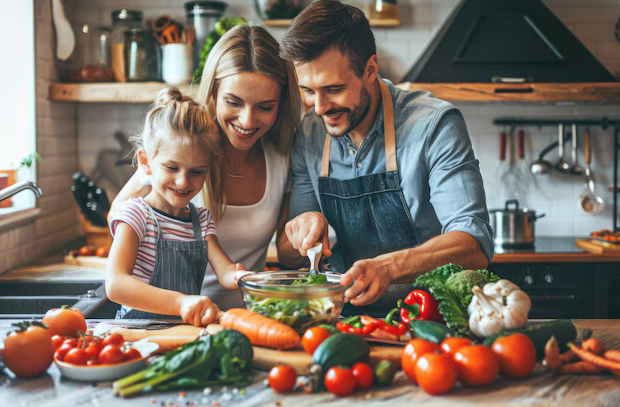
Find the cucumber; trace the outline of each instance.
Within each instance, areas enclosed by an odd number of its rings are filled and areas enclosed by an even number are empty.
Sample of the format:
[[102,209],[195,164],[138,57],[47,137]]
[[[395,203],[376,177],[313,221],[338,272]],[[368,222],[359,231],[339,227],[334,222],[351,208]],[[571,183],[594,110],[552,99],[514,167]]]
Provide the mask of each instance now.
[[496,339],[500,337],[509,335],[513,333],[522,333],[529,337],[535,345],[537,353],[537,359],[540,360],[544,358],[544,349],[547,342],[551,336],[555,336],[560,347],[560,351],[564,353],[568,348],[566,343],[574,341],[577,337],[577,329],[571,321],[566,319],[559,319],[543,324],[521,329],[503,331],[497,334],[488,337],[484,339],[483,344],[491,346]]
[[324,374],[328,369],[334,366],[350,367],[357,362],[365,362],[370,354],[370,347],[364,339],[356,335],[352,334],[337,333],[331,335],[318,346],[314,352],[312,360],[314,365],[319,365]]
[[447,337],[454,336],[454,331],[449,328],[445,325],[437,322],[424,320],[411,320],[409,323],[414,337],[430,341],[439,344]]

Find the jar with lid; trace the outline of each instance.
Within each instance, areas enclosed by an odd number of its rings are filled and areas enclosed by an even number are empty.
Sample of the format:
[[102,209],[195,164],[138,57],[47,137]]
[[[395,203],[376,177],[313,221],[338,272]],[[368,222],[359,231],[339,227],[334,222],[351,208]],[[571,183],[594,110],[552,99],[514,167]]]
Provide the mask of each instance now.
[[124,51],[124,35],[127,30],[134,28],[141,28],[143,23],[143,12],[136,10],[121,9],[119,10],[113,10],[111,14],[112,22],[111,43],[110,47],[111,67],[114,75],[114,79],[119,82],[126,82]]
[[199,66],[200,58],[200,52],[205,44],[207,36],[214,28],[215,24],[221,17],[228,5],[220,1],[189,1],[184,4],[186,15],[186,21],[187,25],[194,26],[195,38],[193,53],[193,66],[195,70]]
[[125,69],[126,81],[131,82],[161,81],[161,60],[162,58],[160,45],[150,29],[133,28],[126,31],[124,35],[124,49]]
[[110,40],[111,28],[109,27],[92,24],[81,24],[76,34],[76,47],[75,52],[71,59],[69,71],[69,81],[74,82],[85,82],[112,81],[113,76],[110,64]]

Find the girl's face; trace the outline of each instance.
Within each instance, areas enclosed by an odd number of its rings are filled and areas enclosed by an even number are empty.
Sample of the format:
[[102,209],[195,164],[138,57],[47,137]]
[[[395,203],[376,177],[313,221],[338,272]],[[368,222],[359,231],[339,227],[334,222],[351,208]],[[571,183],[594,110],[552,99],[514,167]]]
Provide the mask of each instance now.
[[216,117],[219,125],[231,145],[238,150],[248,150],[269,130],[276,120],[280,98],[281,86],[275,81],[259,73],[252,73],[244,72],[223,78],[217,90],[216,101]]
[[147,159],[143,151],[139,152],[140,162],[146,173],[151,175],[152,191],[149,195],[149,203],[157,208],[173,215],[177,215],[202,188],[207,175],[207,168],[208,156],[202,149],[191,146],[171,146],[164,149],[151,159]]

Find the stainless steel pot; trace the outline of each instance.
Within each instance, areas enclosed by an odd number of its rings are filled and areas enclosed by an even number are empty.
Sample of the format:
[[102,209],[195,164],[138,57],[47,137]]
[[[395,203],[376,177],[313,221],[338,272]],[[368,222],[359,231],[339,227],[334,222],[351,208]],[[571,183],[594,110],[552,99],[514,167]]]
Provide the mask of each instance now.
[[535,221],[545,216],[545,213],[537,216],[535,211],[525,208],[520,208],[519,203],[517,199],[506,200],[505,209],[494,209],[489,211],[490,215],[490,223],[494,232],[494,242],[496,246],[509,247],[525,247],[534,245],[535,233]]

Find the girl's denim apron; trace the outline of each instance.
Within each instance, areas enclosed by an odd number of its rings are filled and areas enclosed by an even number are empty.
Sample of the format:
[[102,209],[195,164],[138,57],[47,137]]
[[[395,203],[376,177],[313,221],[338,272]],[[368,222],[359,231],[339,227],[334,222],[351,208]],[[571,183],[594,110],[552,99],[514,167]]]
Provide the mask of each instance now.
[[[329,262],[332,270],[343,273],[349,269],[355,261],[374,257],[386,253],[420,245],[409,209],[405,201],[400,183],[396,158],[393,105],[389,90],[382,80],[378,80],[381,90],[384,124],[386,163],[386,172],[367,175],[347,180],[340,180],[329,178],[329,162],[331,137],[327,134],[323,152],[320,176],[318,182],[318,187],[323,213],[334,230],[338,239]],[[346,304],[343,310],[343,315],[367,314],[373,316],[384,316],[388,311],[396,306],[396,301],[405,297],[413,288],[411,284],[393,284],[377,302],[361,307]]]
[[[194,205],[189,203],[190,214],[195,238],[195,241],[185,241],[163,240],[161,228],[153,210],[149,207],[157,227],[157,242],[154,269],[149,281],[150,285],[164,289],[177,291],[189,295],[199,295],[202,283],[208,262],[206,242],[202,237],[199,219]],[[163,319],[180,318],[179,316],[163,315],[132,309],[121,316],[122,318],[133,319]]]

